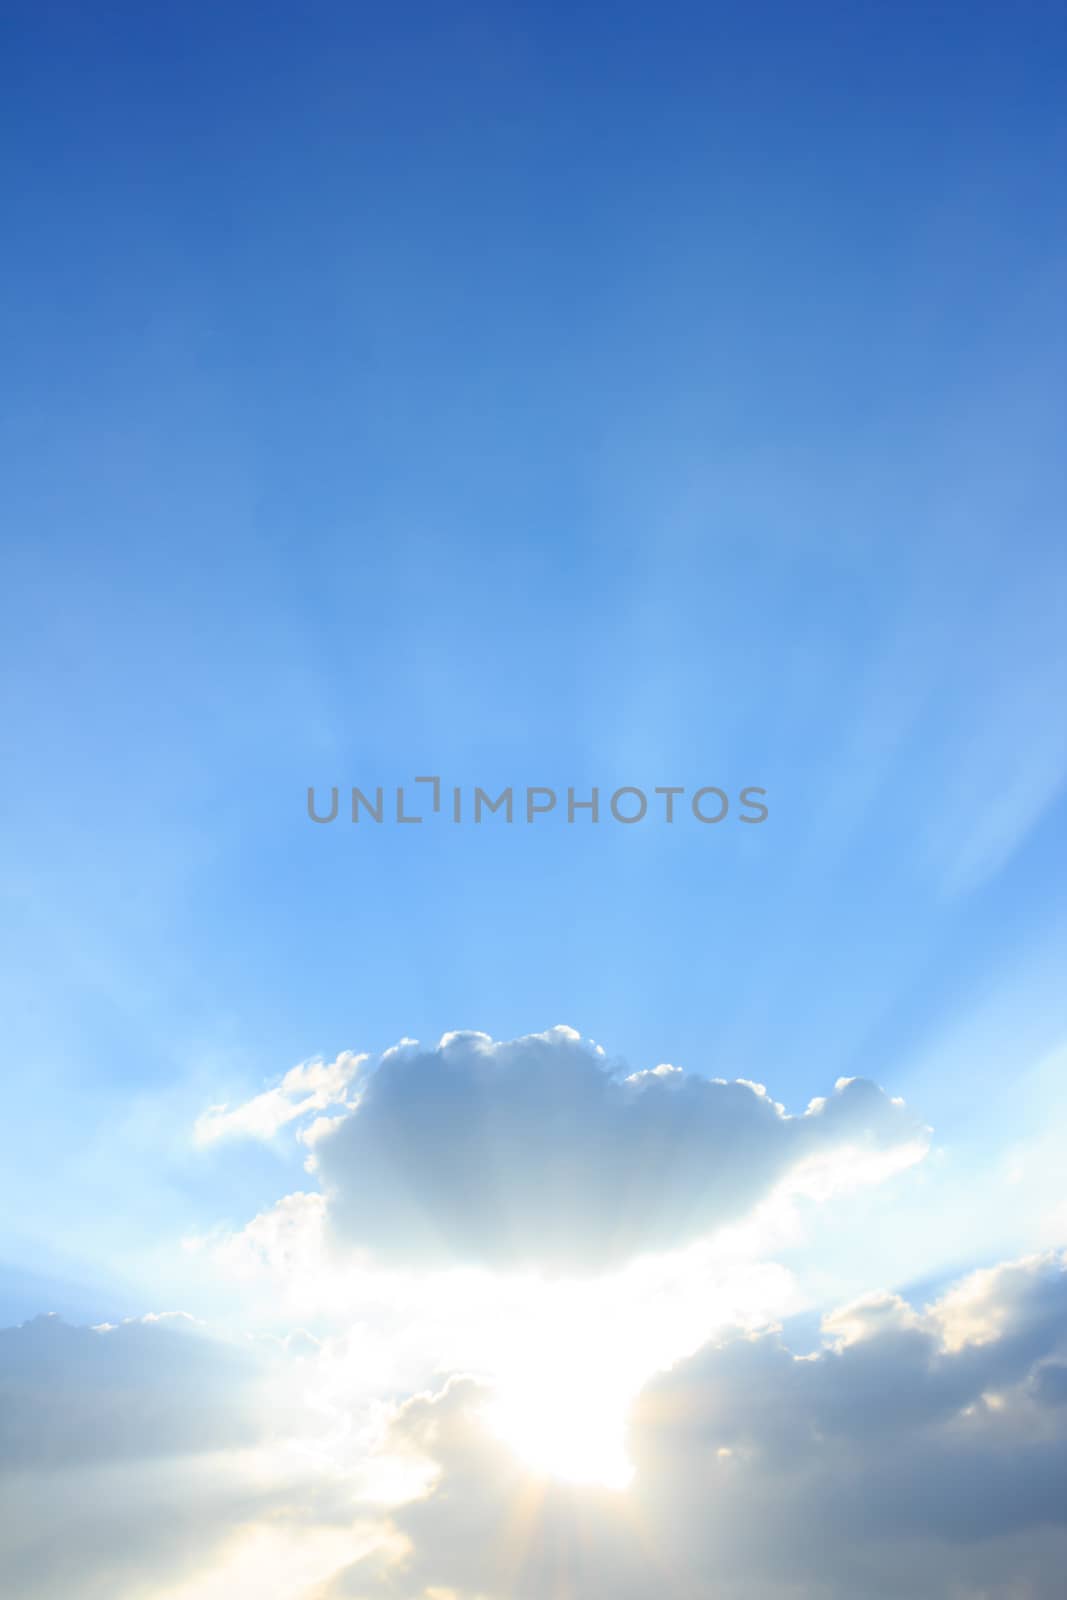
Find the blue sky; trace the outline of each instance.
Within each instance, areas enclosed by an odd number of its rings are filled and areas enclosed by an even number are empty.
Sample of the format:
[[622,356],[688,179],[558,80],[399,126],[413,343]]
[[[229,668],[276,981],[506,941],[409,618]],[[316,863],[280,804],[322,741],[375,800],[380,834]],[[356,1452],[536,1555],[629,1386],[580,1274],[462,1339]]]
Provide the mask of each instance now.
[[[219,14],[15,9],[8,93],[7,402],[7,736],[8,1030],[21,1135],[7,1172],[20,1192],[56,1145],[72,1160],[126,1099],[204,1076],[221,1091],[253,1085],[308,1055],[474,1026],[504,1037],[566,1020],[642,1067],[660,1059],[768,1080],[788,1098],[863,1067],[898,1083],[931,1032],[987,994],[1026,946],[1055,942],[1067,743],[1054,723],[1064,681],[1061,430],[1063,217],[1056,8],[971,7],[965,17],[849,7],[644,11],[401,8],[391,18],[324,5],[301,14],[229,6]],[[302,815],[306,785],[397,783],[431,770],[458,784],[764,784],[774,819],[757,837],[646,829],[314,831]],[[41,1103],[43,1082],[71,1113]]]
[[[899,1284],[937,1279],[1052,1243],[1042,1194],[1015,1212],[983,1179],[1010,1150],[1054,1180],[1034,1153],[1067,1112],[1055,1062],[1067,1032],[1062,895],[1067,834],[1067,560],[1064,553],[1064,18],[1060,6],[340,5],[6,6],[3,321],[4,574],[3,1004],[5,1129],[0,1135],[0,1321],[56,1310],[79,1321],[221,1305],[222,1288],[198,1280],[179,1241],[245,1222],[306,1181],[295,1144],[198,1149],[192,1128],[209,1105],[246,1103],[300,1062],[473,1028],[507,1041],[567,1023],[633,1072],[669,1062],[695,1076],[755,1079],[797,1114],[842,1076],[872,1077],[934,1127],[942,1225],[926,1249],[907,1230],[887,1256]],[[761,828],[696,824],[312,827],[304,814],[308,784],[391,788],[424,772],[465,787],[764,786],[771,814]],[[857,1292],[862,1247],[837,1238],[810,1296]]]

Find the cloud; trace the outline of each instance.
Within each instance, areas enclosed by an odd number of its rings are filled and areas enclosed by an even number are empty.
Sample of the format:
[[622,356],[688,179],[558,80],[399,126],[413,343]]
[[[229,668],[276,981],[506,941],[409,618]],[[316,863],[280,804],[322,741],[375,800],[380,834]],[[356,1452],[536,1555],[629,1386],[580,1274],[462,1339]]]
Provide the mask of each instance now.
[[392,1051],[365,1075],[358,1105],[315,1133],[316,1166],[333,1238],[411,1264],[468,1263],[500,1268],[536,1267],[553,1271],[601,1271],[640,1254],[682,1246],[750,1210],[790,1173],[826,1174],[827,1164],[844,1163],[854,1180],[920,1157],[927,1133],[906,1108],[863,1079],[841,1080],[832,1094],[791,1117],[759,1085],[710,1079],[675,1069],[624,1075],[570,1028],[560,1028],[502,1043],[480,1033],[449,1033],[435,1049]]
[[198,1118],[194,1127],[194,1138],[198,1144],[207,1145],[224,1139],[243,1138],[271,1139],[288,1124],[313,1112],[321,1112],[329,1107],[354,1104],[353,1095],[360,1072],[369,1058],[352,1052],[342,1052],[331,1062],[315,1059],[297,1065],[286,1074],[278,1085],[233,1108],[225,1105],[212,1106]]
[[[737,1337],[706,1348],[645,1388],[632,1421],[631,1441],[637,1472],[627,1493],[567,1488],[527,1473],[486,1426],[492,1394],[472,1379],[453,1380],[438,1395],[417,1397],[398,1411],[390,1446],[427,1455],[439,1473],[430,1493],[393,1513],[404,1554],[357,1562],[324,1590],[324,1600],[427,1600],[445,1593],[453,1600],[539,1600],[557,1592],[572,1600],[643,1600],[657,1592],[694,1600],[866,1600],[1058,1600],[1067,1553],[1067,1416],[1064,1354],[1067,1350],[1067,1258],[1042,1256],[983,1274],[925,1310],[884,1294],[831,1315],[818,1350],[797,1357],[778,1334]],[[959,1298],[978,1298],[993,1315],[978,1342],[957,1343]]]
[[272,1584],[272,1572],[312,1570],[321,1579],[361,1547],[349,1501],[309,1449],[324,1424],[303,1405],[301,1360],[309,1340],[231,1342],[211,1336],[188,1316],[167,1313],[100,1328],[73,1327],[50,1315],[0,1332],[0,1566],[5,1591],[26,1600],[169,1600],[241,1592],[206,1586],[212,1573],[250,1573],[265,1548],[270,1558],[253,1587],[257,1596],[291,1600],[294,1592]]
[[[530,1470],[496,1431],[498,1389],[464,1375],[395,1406],[378,1450],[336,1403],[325,1434],[313,1400],[329,1345],[306,1336],[235,1343],[214,1338],[189,1318],[164,1315],[93,1330],[45,1318],[0,1333],[0,1571],[22,1600],[212,1600],[247,1592],[267,1600],[578,1600],[644,1600],[656,1593],[692,1600],[974,1600],[1055,1600],[1067,1552],[1067,1256],[1043,1255],[975,1273],[925,1307],[894,1293],[872,1293],[825,1316],[815,1350],[793,1348],[778,1330],[727,1333],[646,1384],[632,1410],[628,1439],[634,1474],[626,1490],[574,1486]],[[558,1348],[560,1399],[571,1379],[566,1345]],[[350,1364],[361,1365],[364,1336],[354,1329]]]
[[254,1393],[264,1374],[264,1364],[252,1350],[207,1338],[189,1317],[172,1314],[127,1322],[115,1327],[73,1327],[54,1316],[41,1316],[19,1327],[0,1330],[0,1459],[6,1467],[42,1467],[192,1453],[250,1445],[264,1436],[265,1420],[255,1406]]

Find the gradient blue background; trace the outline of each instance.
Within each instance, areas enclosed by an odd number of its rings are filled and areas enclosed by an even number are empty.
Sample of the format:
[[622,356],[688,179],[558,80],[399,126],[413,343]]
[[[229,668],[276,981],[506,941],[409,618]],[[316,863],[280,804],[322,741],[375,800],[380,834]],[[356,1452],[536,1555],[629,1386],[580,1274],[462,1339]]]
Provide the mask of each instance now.
[[[3,791],[4,1306],[39,1311],[41,1273],[59,1310],[167,1230],[219,1216],[219,1173],[187,1148],[191,1117],[208,1102],[247,1094],[303,1057],[475,1026],[502,1037],[566,1021],[630,1060],[761,1079],[794,1109],[844,1073],[869,1072],[980,1153],[1016,1064],[1062,1036],[1067,561],[1064,554],[1064,13],[1061,5],[221,5],[5,5],[2,95],[5,533]],[[304,814],[306,786],[394,784],[426,771],[463,785],[763,784],[773,809],[766,827],[312,828]],[[277,1157],[253,1150],[226,1175],[223,1209],[274,1198]]]

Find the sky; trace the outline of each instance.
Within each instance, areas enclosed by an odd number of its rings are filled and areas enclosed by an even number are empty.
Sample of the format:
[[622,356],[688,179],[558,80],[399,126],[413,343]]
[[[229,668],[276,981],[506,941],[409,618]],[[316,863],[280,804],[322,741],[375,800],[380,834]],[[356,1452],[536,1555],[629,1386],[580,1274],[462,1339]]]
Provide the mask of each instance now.
[[[0,1521],[0,1561],[27,1600],[212,1600],[587,1600],[665,1592],[682,1600],[1051,1600],[1067,1537],[1050,1485],[1065,1463],[1067,958],[1067,548],[1064,541],[1065,14],[1058,4],[459,5],[3,3],[0,447],[3,451],[0,1262],[0,1465],[16,1514]],[[475,788],[513,791],[515,815],[472,820]],[[383,822],[349,820],[351,789],[384,793]],[[694,817],[692,795],[718,788],[731,804],[720,824]],[[641,822],[611,816],[618,789],[648,797]],[[40,1485],[66,1499],[60,1553]],[[525,820],[528,789],[553,791],[555,809]],[[767,818],[744,822],[743,789],[760,790]],[[684,790],[671,823],[657,788]]]

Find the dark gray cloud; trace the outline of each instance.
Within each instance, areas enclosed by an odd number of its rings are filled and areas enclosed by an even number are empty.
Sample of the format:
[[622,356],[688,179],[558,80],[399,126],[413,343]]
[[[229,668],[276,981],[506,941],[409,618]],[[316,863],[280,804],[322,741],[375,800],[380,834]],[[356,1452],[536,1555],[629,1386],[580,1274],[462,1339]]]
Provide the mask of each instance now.
[[790,1116],[751,1083],[719,1081],[675,1070],[622,1075],[568,1028],[498,1044],[480,1034],[450,1034],[436,1049],[390,1052],[368,1078],[359,1103],[315,1144],[318,1166],[334,1236],[412,1262],[458,1261],[505,1267],[531,1265],[564,1270],[605,1269],[641,1252],[678,1247],[747,1212],[788,1172],[806,1160],[854,1146],[873,1154],[922,1140],[924,1131],[907,1110],[865,1079],[845,1082],[801,1115]]
[[572,1600],[643,1600],[658,1593],[685,1600],[853,1600],[1059,1600],[1067,1558],[1067,1421],[1060,1380],[1067,1341],[1067,1274],[1062,1260],[1044,1258],[988,1274],[921,1314],[885,1295],[828,1321],[826,1345],[812,1359],[798,1359],[777,1336],[738,1337],[706,1349],[645,1389],[632,1422],[636,1482],[624,1496],[538,1483],[521,1469],[482,1424],[485,1393],[470,1379],[452,1383],[438,1398],[413,1400],[397,1417],[396,1441],[432,1455],[442,1469],[435,1490],[394,1518],[411,1551],[402,1562],[357,1565],[334,1582],[329,1600],[424,1600],[443,1591],[460,1600],[539,1600],[557,1592]]

